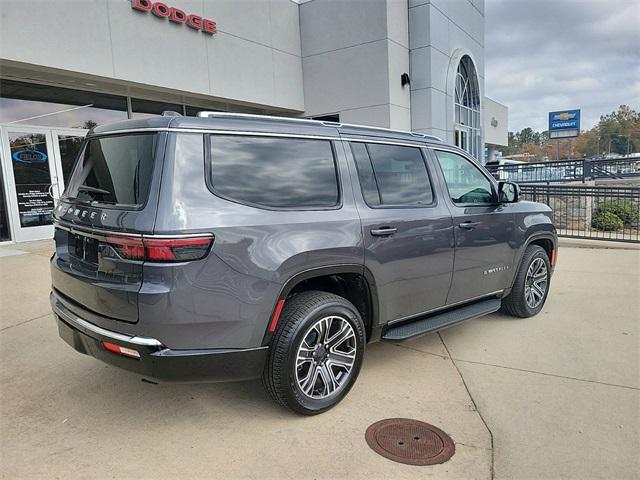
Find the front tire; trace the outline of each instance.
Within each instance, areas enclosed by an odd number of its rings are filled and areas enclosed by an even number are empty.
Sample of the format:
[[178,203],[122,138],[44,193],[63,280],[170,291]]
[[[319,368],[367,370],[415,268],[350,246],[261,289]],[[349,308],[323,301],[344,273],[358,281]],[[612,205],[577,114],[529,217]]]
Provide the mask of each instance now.
[[538,314],[544,306],[549,291],[551,270],[550,262],[546,251],[538,245],[530,245],[525,251],[522,262],[517,274],[510,294],[502,300],[502,310],[510,315],[522,318],[527,318]]
[[287,301],[281,315],[272,341],[263,375],[263,383],[269,393],[276,402],[300,414],[313,415],[321,413],[333,407],[344,398],[355,382],[361,367],[366,341],[364,326],[358,310],[347,300],[335,294],[317,291],[299,293]]

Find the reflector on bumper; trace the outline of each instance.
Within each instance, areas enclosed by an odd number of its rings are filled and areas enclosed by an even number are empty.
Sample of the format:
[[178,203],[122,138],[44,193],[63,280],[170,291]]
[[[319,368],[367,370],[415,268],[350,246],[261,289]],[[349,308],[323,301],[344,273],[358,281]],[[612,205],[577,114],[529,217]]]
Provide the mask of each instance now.
[[120,346],[116,344],[108,342],[102,341],[101,344],[105,350],[124,356],[137,359],[140,359],[140,353],[136,350]]

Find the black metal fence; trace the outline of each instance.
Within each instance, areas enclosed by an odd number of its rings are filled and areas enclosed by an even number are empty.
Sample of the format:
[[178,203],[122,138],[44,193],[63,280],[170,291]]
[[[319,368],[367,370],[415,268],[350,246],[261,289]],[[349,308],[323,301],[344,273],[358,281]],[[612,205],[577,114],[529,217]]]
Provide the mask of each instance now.
[[584,160],[569,160],[502,165],[487,166],[488,170],[498,179],[516,182],[521,184],[532,183],[583,182],[602,178],[617,179],[640,176],[640,156],[631,158]]
[[553,209],[553,219],[559,235],[567,237],[622,241],[640,243],[640,188],[626,188],[602,186],[567,185],[521,185],[521,199],[545,203]]

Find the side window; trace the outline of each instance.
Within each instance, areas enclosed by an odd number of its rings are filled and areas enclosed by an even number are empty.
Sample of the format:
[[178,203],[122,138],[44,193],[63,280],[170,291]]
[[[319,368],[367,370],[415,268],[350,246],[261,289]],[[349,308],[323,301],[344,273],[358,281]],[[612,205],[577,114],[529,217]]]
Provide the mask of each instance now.
[[460,155],[450,152],[436,150],[435,153],[444,175],[450,196],[453,202],[457,204],[489,204],[494,203],[495,199],[491,182],[479,169],[474,163]]
[[328,208],[337,206],[339,202],[338,182],[336,165],[330,140],[246,136],[240,135],[211,135],[211,157],[210,182],[215,192],[236,201],[261,206],[292,209],[299,208]]
[[366,144],[353,142],[351,146],[358,171],[358,175],[365,199],[370,206],[424,206],[433,203],[433,194],[429,177],[424,159],[419,148],[384,144]]
[[357,169],[358,175],[364,198],[367,204],[371,206],[377,206],[381,204],[381,202],[375,177],[367,149],[366,144],[353,142],[350,145]]

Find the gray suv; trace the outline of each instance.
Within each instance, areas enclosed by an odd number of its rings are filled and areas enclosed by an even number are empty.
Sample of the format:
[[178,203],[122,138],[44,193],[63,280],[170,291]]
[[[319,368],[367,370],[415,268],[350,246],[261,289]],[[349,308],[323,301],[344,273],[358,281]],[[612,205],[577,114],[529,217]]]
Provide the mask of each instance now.
[[346,395],[358,376],[367,343],[378,341],[398,342],[502,309],[509,314],[523,318],[538,314],[546,300],[558,245],[548,206],[519,200],[518,185],[496,181],[461,150],[423,134],[308,120],[205,112],[196,118],[172,114],[97,127],[87,135],[66,191],[54,211],[56,251],[51,260],[52,285],[51,302],[61,337],[76,350],[155,382],[244,380],[262,377],[266,389],[277,402],[301,414],[318,414],[334,406]]

